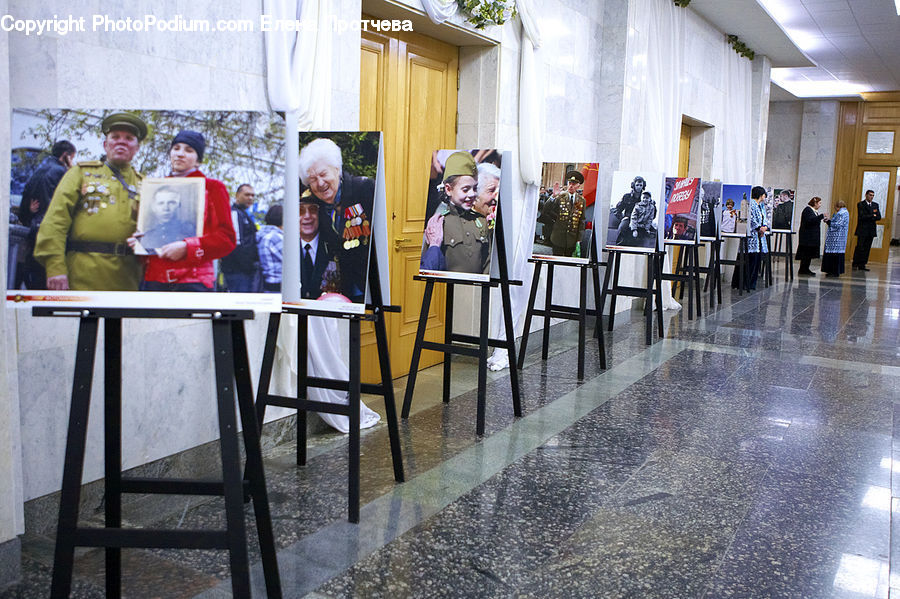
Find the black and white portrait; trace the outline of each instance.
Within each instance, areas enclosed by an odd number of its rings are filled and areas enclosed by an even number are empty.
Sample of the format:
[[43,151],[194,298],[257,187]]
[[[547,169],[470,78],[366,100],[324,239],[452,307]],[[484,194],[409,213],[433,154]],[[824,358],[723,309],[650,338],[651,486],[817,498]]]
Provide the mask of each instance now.
[[140,248],[136,248],[136,253],[154,254],[155,250],[170,243],[201,235],[203,218],[202,207],[204,203],[204,188],[202,179],[166,179],[145,179],[142,186],[138,228],[143,234],[139,239]]

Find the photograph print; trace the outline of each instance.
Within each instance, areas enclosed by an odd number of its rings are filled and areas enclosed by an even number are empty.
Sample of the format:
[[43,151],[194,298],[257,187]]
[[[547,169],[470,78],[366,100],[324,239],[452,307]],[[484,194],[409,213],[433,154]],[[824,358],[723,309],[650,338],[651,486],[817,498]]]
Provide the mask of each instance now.
[[700,186],[701,180],[697,178],[686,178],[666,177],[665,182],[665,205],[664,238],[666,243],[675,244],[692,244],[698,241],[698,232],[697,228],[699,209]]
[[704,181],[701,182],[700,193],[699,233],[701,241],[712,241],[719,238],[718,222],[721,222],[722,202],[721,202],[723,187],[723,183],[716,181]]
[[430,178],[426,209],[426,220],[420,264],[420,273],[424,275],[471,280],[490,280],[491,255],[500,189],[501,167],[501,155],[496,149],[477,149],[473,150],[437,150],[432,153]]
[[751,185],[745,185],[723,184],[722,189],[722,207],[720,225],[720,230],[723,237],[746,237]]
[[660,247],[662,228],[664,224],[665,209],[659,209],[659,202],[663,201],[665,190],[663,173],[636,171],[616,171],[613,175],[610,199],[609,220],[606,231],[606,248],[632,250],[648,252],[656,251]]
[[542,176],[535,227],[533,253],[534,258],[574,263],[587,263],[591,256],[592,234],[597,225],[591,221],[596,213],[585,194],[586,185],[593,174],[593,189],[596,190],[596,165],[589,163],[543,163]]
[[779,231],[788,232],[792,230],[794,207],[794,190],[783,188],[772,188],[770,200],[769,204],[772,206],[772,212],[770,218],[771,227],[773,232]]
[[[280,299],[259,292],[255,213],[282,201],[284,186],[284,122],[277,114],[241,111],[131,110],[115,109],[13,109],[11,121],[12,179],[10,213],[10,254],[16,256],[8,296],[17,301],[61,302],[114,307],[244,307],[263,310],[279,309]],[[246,253],[247,281],[254,281],[252,269],[257,269],[256,283],[235,290],[222,284],[220,268],[231,256]],[[252,200],[241,212],[246,215],[248,231],[236,231],[232,207],[244,190]],[[214,293],[228,289],[239,293]]]
[[203,206],[205,198],[205,189],[203,180],[193,177],[182,178],[147,178],[142,181],[141,190],[141,199],[138,217],[138,231],[135,235],[134,253],[138,255],[156,255],[157,250],[168,244],[192,237],[203,236]]
[[299,244],[301,299],[364,305],[367,287],[380,139],[380,131],[367,132],[301,132],[299,162],[301,185],[299,203],[299,239],[284,241]]

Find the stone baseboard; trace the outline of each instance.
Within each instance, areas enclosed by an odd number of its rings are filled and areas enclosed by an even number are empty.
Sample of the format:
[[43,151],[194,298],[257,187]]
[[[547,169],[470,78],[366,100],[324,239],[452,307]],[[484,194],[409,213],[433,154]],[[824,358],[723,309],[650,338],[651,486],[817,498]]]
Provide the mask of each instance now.
[[5,542],[0,543],[0,592],[12,585],[18,583],[21,578],[21,541],[18,537]]

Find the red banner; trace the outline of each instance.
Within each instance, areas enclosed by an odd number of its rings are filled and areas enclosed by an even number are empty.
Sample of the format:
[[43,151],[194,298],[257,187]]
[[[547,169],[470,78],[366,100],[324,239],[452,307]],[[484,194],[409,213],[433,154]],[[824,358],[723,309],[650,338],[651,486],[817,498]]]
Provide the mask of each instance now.
[[590,206],[595,202],[596,196],[596,192],[599,170],[599,163],[590,163],[582,167],[582,175],[584,176],[583,195],[586,206]]
[[698,194],[700,178],[677,178],[671,193],[666,210],[666,214],[676,214],[689,213]]

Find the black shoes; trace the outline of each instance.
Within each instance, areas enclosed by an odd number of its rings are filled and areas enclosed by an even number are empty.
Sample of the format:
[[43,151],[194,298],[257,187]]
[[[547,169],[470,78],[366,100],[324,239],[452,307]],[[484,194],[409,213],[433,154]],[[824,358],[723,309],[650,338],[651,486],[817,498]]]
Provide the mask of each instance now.
[[811,276],[816,276],[816,272],[809,270],[800,270],[802,271],[798,271],[798,275]]

